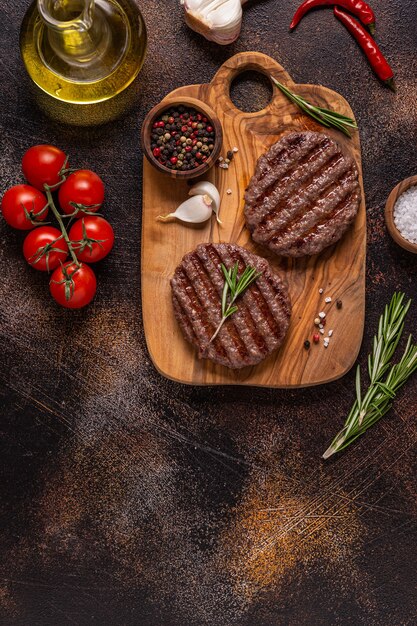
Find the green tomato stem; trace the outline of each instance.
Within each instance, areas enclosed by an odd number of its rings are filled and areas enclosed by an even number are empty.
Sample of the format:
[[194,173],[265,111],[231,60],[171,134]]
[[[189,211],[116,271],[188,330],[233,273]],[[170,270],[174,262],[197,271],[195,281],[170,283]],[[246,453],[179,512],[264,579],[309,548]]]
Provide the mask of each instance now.
[[62,217],[59,212],[55,205],[53,197],[51,191],[51,187],[45,184],[44,187],[47,196],[48,204],[52,211],[59,225],[64,239],[68,246],[69,251],[73,261],[78,269],[81,265],[76,255],[73,247],[66,230]]

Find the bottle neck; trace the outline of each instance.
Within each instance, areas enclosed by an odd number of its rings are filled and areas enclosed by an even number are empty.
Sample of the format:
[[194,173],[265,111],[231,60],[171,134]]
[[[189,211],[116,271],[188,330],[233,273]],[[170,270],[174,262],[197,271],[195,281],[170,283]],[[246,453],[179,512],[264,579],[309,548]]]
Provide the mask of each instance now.
[[64,32],[68,30],[75,31],[86,31],[90,29],[93,23],[94,8],[95,0],[38,0],[38,10],[46,25],[57,32]]
[[[130,41],[130,24],[127,16],[120,5],[120,0],[37,0],[37,9],[39,29],[39,55],[42,61],[53,73],[68,80],[80,83],[98,81],[108,77],[122,62]],[[124,5],[128,0],[123,0]]]
[[48,37],[50,45],[59,58],[71,65],[80,65],[91,63],[103,47],[103,38],[106,34],[106,23],[102,24],[102,19],[95,14],[95,0],[38,0],[38,11],[48,31]]

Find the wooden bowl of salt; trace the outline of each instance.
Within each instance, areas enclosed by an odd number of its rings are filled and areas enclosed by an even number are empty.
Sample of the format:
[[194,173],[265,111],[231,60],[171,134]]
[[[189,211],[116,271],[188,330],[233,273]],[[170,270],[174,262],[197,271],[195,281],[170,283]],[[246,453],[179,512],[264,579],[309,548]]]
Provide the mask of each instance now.
[[395,242],[406,250],[417,254],[417,175],[405,179],[394,188],[388,197],[385,208],[385,219],[388,231]]

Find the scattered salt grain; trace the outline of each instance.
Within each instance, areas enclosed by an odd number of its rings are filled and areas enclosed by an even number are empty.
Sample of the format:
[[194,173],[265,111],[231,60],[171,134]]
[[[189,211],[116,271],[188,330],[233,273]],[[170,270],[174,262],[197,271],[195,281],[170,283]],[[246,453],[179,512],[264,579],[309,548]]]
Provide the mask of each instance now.
[[238,148],[237,147],[233,147],[232,151],[233,153],[237,153],[238,152]]
[[332,298],[330,297],[326,297],[325,300],[326,303],[330,303],[332,300]]
[[319,313],[319,318],[323,320],[326,316],[326,313],[322,311],[322,312]]
[[320,328],[319,331],[321,334],[324,334],[324,329],[322,328]]
[[414,185],[400,195],[394,206],[393,215],[395,225],[404,238],[413,243],[417,243],[417,185]]
[[229,195],[233,194],[232,193],[232,188],[231,190],[230,188],[226,190],[226,193]]
[[328,336],[331,337],[333,334],[333,330],[329,330],[328,332]]
[[229,165],[226,163],[221,162],[219,165],[220,168],[225,169],[229,169]]
[[319,294],[323,294],[323,290],[324,292],[323,288],[320,288],[319,290]]

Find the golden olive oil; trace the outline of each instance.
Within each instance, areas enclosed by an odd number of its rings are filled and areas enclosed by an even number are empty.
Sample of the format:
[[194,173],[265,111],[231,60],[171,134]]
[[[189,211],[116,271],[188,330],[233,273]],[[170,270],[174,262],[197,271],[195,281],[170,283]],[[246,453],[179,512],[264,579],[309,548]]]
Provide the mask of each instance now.
[[33,82],[36,100],[43,110],[54,119],[66,123],[80,125],[93,125],[107,122],[124,113],[135,102],[139,88],[136,78],[142,66],[146,52],[147,40],[145,23],[141,14],[132,0],[37,0],[32,4],[23,20],[20,37],[21,54],[28,73]]

